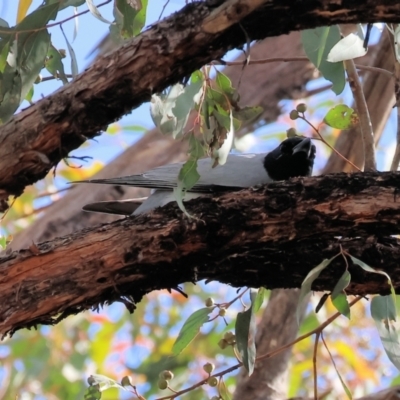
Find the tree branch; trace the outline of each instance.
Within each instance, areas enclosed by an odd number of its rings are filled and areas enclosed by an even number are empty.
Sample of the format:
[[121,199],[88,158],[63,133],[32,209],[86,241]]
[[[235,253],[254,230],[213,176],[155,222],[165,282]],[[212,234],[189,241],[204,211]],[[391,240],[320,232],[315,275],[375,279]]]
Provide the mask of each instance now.
[[[48,171],[72,150],[80,146],[84,141],[97,135],[111,123],[149,99],[152,93],[161,91],[170,85],[186,78],[193,71],[215,59],[219,59],[230,49],[244,45],[248,39],[257,40],[286,33],[291,31],[338,23],[367,22],[400,22],[400,5],[396,0],[366,1],[358,3],[344,1],[340,3],[324,0],[317,3],[310,1],[297,2],[276,0],[270,1],[229,1],[230,12],[235,12],[237,23],[222,30],[221,25],[216,34],[206,33],[205,27],[209,27],[211,18],[226,18],[226,5],[215,8],[210,1],[190,3],[179,12],[153,26],[136,38],[113,53],[101,58],[70,84],[18,114],[2,127],[0,133],[0,212],[6,209],[9,195],[20,195],[25,187],[44,177]],[[240,8],[249,5],[260,4],[252,13]],[[287,17],[295,14],[295,19]]]
[[[391,173],[340,174],[308,178],[300,178],[222,195],[218,197],[197,199],[187,205],[190,212],[200,218],[189,221],[173,203],[148,215],[120,220],[108,225],[86,230],[3,256],[0,260],[0,330],[2,334],[38,324],[52,324],[73,313],[115,301],[122,301],[132,310],[143,295],[153,290],[173,288],[184,282],[196,282],[200,280],[216,280],[236,286],[264,286],[271,289],[299,287],[309,271],[323,260],[337,254],[340,246],[373,267],[387,271],[396,287],[400,287],[400,270],[398,266],[400,247],[393,235],[399,233],[400,202],[397,197],[400,175]],[[389,289],[384,277],[366,273],[358,267],[351,267],[352,281],[347,290],[348,294],[388,293]],[[339,256],[312,286],[316,290],[330,290],[346,268]]]

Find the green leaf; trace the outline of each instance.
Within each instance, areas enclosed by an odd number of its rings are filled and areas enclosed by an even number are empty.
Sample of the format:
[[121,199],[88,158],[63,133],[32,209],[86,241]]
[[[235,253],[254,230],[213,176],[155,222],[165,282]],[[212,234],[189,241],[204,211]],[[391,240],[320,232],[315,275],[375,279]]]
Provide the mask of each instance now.
[[195,135],[190,135],[189,142],[189,150],[190,156],[188,161],[184,164],[179,172],[178,181],[182,183],[182,188],[185,190],[190,190],[196,183],[199,180],[200,176],[197,170],[197,163],[198,159],[204,156],[204,150],[202,145],[200,141],[196,139]]
[[226,96],[225,96],[220,92],[212,88],[207,87],[207,93],[206,91],[207,96],[211,102],[210,104],[214,104],[213,105],[215,108],[217,104],[221,106],[223,109],[227,109],[229,105]]
[[233,116],[240,121],[245,122],[250,122],[256,119],[263,112],[263,108],[258,106],[254,106],[256,107],[245,107],[241,109],[237,110],[233,110]]
[[331,295],[332,302],[336,309],[343,315],[350,319],[350,308],[347,299],[347,297],[344,292],[351,280],[351,274],[346,270],[336,284],[334,289]]
[[51,5],[43,5],[30,14],[25,17],[13,30],[14,36],[9,38],[8,51],[8,55],[2,52],[0,61],[4,66],[4,60],[7,59],[5,64],[1,82],[1,93],[0,118],[3,123],[9,119],[17,109],[22,100],[27,96],[41,70],[44,66],[45,60],[50,43],[50,36],[45,26],[49,21],[56,18],[59,4],[53,4]]
[[180,331],[178,337],[174,343],[172,351],[175,356],[179,355],[190,343],[197,335],[200,329],[203,324],[209,321],[209,315],[213,310],[213,308],[207,308],[203,308],[196,311],[187,319]]
[[372,299],[371,304],[371,315],[375,322],[384,348],[387,355],[396,368],[400,371],[400,345],[398,337],[398,331],[397,333],[395,324],[396,318],[396,312],[395,303],[392,296],[388,295],[389,296],[377,296]]
[[187,190],[190,190],[196,183],[200,177],[197,170],[197,162],[199,158],[203,157],[205,152],[203,147],[200,141],[191,133],[189,140],[189,152],[190,156],[188,160],[182,167],[179,173],[178,177],[178,181],[177,188],[174,188],[174,196],[181,211],[189,218],[193,217],[187,211],[183,203],[184,198]]
[[254,304],[253,309],[254,313],[258,312],[262,305],[264,301],[267,291],[264,287],[260,287],[257,292],[257,295],[254,301]]
[[67,84],[68,80],[65,74],[64,67],[62,61],[63,55],[51,44],[50,44],[45,65],[46,69],[56,78],[62,80],[63,84]]
[[62,27],[62,25],[60,25],[60,29],[61,29],[63,35],[66,42],[69,53],[71,60],[71,72],[74,78],[75,77],[78,75],[78,66],[76,56],[73,48],[69,42],[66,36]]
[[363,269],[368,272],[379,274],[384,276],[387,278],[389,286],[390,286],[391,294],[393,299],[393,303],[396,304],[396,295],[391,279],[389,275],[383,271],[380,271],[373,268],[366,264],[362,261],[356,258],[357,257],[350,256],[351,259],[354,264],[358,265]]
[[40,30],[27,36],[23,35],[19,35],[17,40],[18,46],[18,55],[17,60],[18,70],[21,75],[22,83],[22,90],[21,97],[25,97],[32,86],[38,75],[43,68],[50,44],[50,35],[47,30]]
[[199,101],[202,90],[202,81],[192,82],[184,88],[182,84],[177,84],[171,87],[168,92],[157,95],[152,95],[150,107],[151,116],[156,126],[160,129],[162,133],[171,135],[175,138],[179,137],[183,134],[183,130],[186,125],[190,112]]
[[130,3],[125,0],[116,0],[114,4],[114,15],[120,38],[125,39],[131,38],[137,36],[140,32],[145,24],[146,19],[146,15],[148,0],[139,0],[133,3]]
[[349,319],[350,319],[350,308],[347,300],[347,296],[342,292],[336,295],[335,298],[332,298],[332,302],[335,307],[339,313],[340,312],[343,315]]
[[345,86],[345,72],[343,62],[331,63],[327,61],[327,56],[332,48],[341,38],[340,32],[338,26],[332,26],[330,27],[320,27],[315,29],[305,30],[301,33],[303,46],[307,56],[310,60],[327,80],[331,81],[333,85],[332,89],[336,94],[340,94],[343,90]]
[[34,93],[34,88],[33,85],[27,94],[25,98],[25,100],[26,100],[31,104],[33,104],[32,100]]
[[311,270],[303,281],[301,287],[300,295],[299,296],[299,300],[296,312],[297,323],[299,324],[300,318],[300,314],[307,296],[311,292],[311,288],[312,284],[318,277],[321,272],[340,254],[338,254],[330,259],[325,259],[317,266]]
[[191,157],[182,167],[179,173],[178,179],[181,181],[184,189],[188,190],[194,186],[199,179],[200,177],[197,170],[197,159],[193,157]]
[[334,128],[341,129],[346,129],[351,128],[356,117],[354,110],[346,105],[342,104],[343,105],[338,105],[333,108],[329,110],[324,119],[324,122],[328,125]]
[[192,82],[184,88],[183,92],[177,97],[174,107],[172,109],[173,114],[177,119],[179,121],[184,121],[182,128],[183,129],[186,124],[190,111],[194,108],[195,104],[199,103],[202,90],[203,83],[200,79],[199,81]]
[[7,62],[4,72],[1,76],[2,78],[0,84],[1,91],[0,106],[0,119],[1,123],[5,123],[14,113],[17,109],[21,101],[21,95],[22,83],[20,74],[18,74],[15,68],[12,68]]
[[235,331],[237,347],[239,354],[240,354],[243,365],[248,372],[249,376],[253,373],[256,355],[255,339],[256,325],[254,311],[254,303],[256,296],[255,290],[251,290],[250,295],[252,303],[250,308],[244,312],[239,312],[237,316],[235,327]]
[[10,48],[10,40],[4,40],[0,41],[0,72],[4,72],[7,60],[7,58]]
[[229,99],[233,101],[238,101],[238,96],[236,90],[232,87],[231,80],[224,74],[219,71],[217,71],[216,82],[217,86],[221,89],[222,92],[226,94]]
[[84,400],[100,400],[101,398],[101,396],[100,385],[96,384],[88,387],[86,392],[84,395]]

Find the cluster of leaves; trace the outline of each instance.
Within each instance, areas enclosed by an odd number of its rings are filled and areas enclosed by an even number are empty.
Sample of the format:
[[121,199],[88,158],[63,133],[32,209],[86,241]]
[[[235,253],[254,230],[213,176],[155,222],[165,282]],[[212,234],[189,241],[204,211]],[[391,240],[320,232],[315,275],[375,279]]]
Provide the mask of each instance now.
[[[345,270],[330,293],[323,296],[316,308],[317,313],[329,296],[333,305],[340,314],[350,319],[350,307],[346,293],[346,289],[351,282],[351,276],[349,269],[348,257],[354,265],[357,265],[367,272],[382,275],[386,278],[391,291],[391,295],[382,296],[378,295],[374,296],[370,304],[371,315],[374,320],[384,348],[389,358],[396,367],[400,370],[400,344],[395,324],[396,320],[396,300],[395,291],[391,279],[387,273],[373,268],[362,261],[346,252],[342,251],[330,259],[325,259],[317,266],[310,271],[302,283],[299,302],[297,309],[297,320],[299,322],[304,304],[308,299],[313,283],[326,268],[330,265],[333,260],[339,256],[343,256],[345,263]],[[349,398],[352,397],[332,358],[333,364],[345,391]]]
[[[227,76],[216,70],[216,76],[214,81],[209,79],[210,68],[204,68],[203,71],[196,71],[192,74],[189,85],[176,84],[166,92],[152,96],[150,109],[152,118],[156,126],[165,134],[171,135],[174,139],[179,139],[185,136],[189,141],[189,155],[188,160],[183,166],[179,174],[177,181],[176,199],[181,209],[185,210],[182,201],[185,191],[191,189],[196,183],[200,177],[197,171],[197,160],[207,154],[212,158],[212,166],[223,165],[226,161],[229,153],[233,146],[235,133],[240,129],[243,124],[255,119],[262,111],[262,107],[240,107],[238,103],[240,98],[238,93]],[[196,113],[193,124],[185,131],[192,110]]]
[[[86,3],[89,9],[95,17],[110,24],[111,39],[116,43],[139,34],[145,23],[147,4],[147,0],[127,3],[123,0],[114,1],[114,13],[115,19],[112,23],[103,18],[91,0],[45,0],[42,5],[25,17],[31,1],[21,2],[18,18],[20,23],[11,28],[6,20],[0,19],[0,124],[8,121],[24,100],[31,102],[34,92],[33,85],[42,81],[40,73],[44,67],[54,78],[62,80],[63,84],[69,83],[62,60],[67,56],[65,50],[58,50],[51,41],[51,36],[49,32],[49,22],[55,20],[59,12],[68,7],[78,7]],[[64,36],[71,59],[71,68],[72,76],[77,76],[78,68],[75,53],[62,28],[62,21],[51,26],[59,25]]]

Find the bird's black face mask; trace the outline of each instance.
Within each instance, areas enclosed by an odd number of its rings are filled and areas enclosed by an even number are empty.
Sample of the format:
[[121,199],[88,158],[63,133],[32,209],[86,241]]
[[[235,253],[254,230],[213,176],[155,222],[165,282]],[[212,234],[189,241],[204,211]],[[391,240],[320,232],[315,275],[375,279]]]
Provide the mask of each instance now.
[[310,176],[312,173],[313,166],[316,153],[316,149],[309,138],[293,137],[285,140],[274,150],[267,155],[264,160],[264,167],[272,180],[284,180],[298,176]]

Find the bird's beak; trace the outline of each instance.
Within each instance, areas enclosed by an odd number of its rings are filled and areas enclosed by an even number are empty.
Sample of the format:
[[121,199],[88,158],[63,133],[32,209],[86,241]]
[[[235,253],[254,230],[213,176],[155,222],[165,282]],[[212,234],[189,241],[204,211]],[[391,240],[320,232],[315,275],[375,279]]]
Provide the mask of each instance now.
[[293,152],[292,153],[293,155],[300,152],[303,152],[307,154],[307,157],[309,157],[311,152],[312,144],[310,139],[309,138],[305,138],[293,148]]

